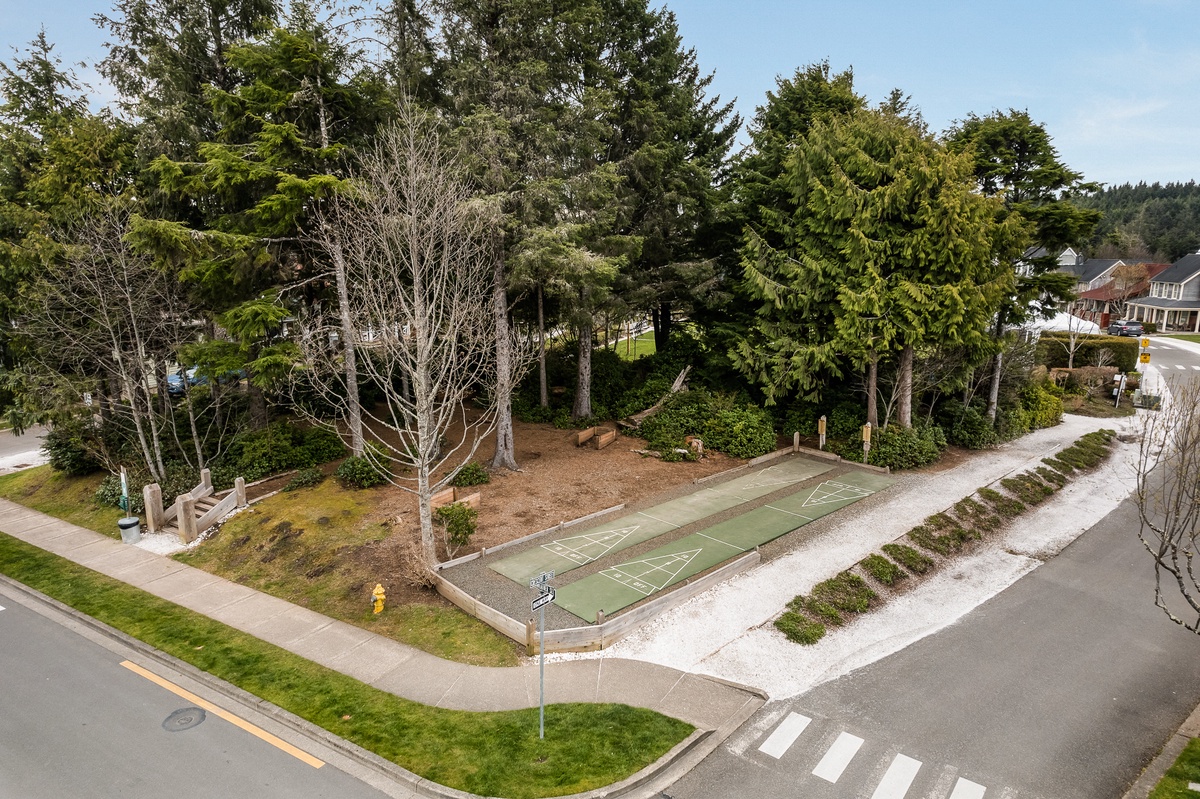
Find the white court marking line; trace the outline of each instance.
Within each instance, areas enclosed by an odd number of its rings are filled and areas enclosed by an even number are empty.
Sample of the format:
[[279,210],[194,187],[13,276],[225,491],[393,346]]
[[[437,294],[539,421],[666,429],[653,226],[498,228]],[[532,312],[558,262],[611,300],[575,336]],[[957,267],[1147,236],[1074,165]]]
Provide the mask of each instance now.
[[863,739],[846,732],[842,732],[814,769],[812,774],[831,783],[836,783],[863,743]]
[[659,519],[644,512],[639,512],[639,515],[641,515],[663,524],[666,524],[677,529],[681,526],[665,520]]
[[949,799],[983,799],[986,789],[986,787],[962,778],[959,778]]
[[782,757],[811,722],[811,718],[791,711],[787,717],[763,743],[759,748],[760,751],[776,759]]
[[814,519],[805,515],[785,510],[772,505],[763,506],[779,512],[808,520],[809,522],[814,521]]
[[730,543],[703,533],[697,533],[698,536],[706,538],[717,543],[720,543],[732,548],[740,552],[747,551],[742,548]]
[[897,754],[870,799],[903,799],[922,765],[922,762],[901,754]]

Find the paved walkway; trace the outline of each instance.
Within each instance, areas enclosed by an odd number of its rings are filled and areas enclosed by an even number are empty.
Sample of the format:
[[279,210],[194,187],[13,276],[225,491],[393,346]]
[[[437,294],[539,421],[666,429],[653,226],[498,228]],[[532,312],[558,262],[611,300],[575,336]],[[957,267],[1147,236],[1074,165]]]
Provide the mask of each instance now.
[[[539,672],[536,665],[505,668],[478,667],[452,662],[252,589],[5,500],[0,500],[0,530],[28,543],[156,595],[395,695],[433,706],[474,711],[509,710],[537,706],[539,699]],[[613,658],[598,659],[546,664],[546,703],[583,702],[616,702],[647,708],[685,721],[702,730],[718,730],[727,736],[764,703],[757,691],[647,662]]]

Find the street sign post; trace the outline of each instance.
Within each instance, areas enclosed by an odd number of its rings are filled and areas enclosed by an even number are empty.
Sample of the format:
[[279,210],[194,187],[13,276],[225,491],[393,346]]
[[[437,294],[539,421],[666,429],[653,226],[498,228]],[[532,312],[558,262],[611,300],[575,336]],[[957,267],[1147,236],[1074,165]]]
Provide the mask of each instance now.
[[544,630],[545,606],[554,601],[555,597],[555,590],[549,586],[549,581],[555,577],[555,572],[551,570],[540,574],[529,581],[530,588],[538,590],[539,594],[531,603],[531,609],[539,614],[539,643],[540,647],[539,670],[539,739],[544,739]]

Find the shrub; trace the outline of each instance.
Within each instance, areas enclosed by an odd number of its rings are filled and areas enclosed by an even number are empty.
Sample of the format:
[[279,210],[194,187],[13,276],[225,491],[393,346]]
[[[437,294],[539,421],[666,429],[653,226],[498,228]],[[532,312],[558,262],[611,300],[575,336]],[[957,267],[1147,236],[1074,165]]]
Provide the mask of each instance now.
[[1062,488],[1068,481],[1067,477],[1058,471],[1044,466],[1036,467],[1036,473],[1040,476],[1042,480],[1058,488]]
[[970,449],[980,450],[994,447],[999,441],[996,430],[986,415],[973,405],[964,405],[957,400],[950,399],[943,402],[939,409],[938,417],[950,443]]
[[1039,384],[1032,384],[1023,388],[1020,393],[1021,406],[1030,413],[1030,425],[1032,429],[1040,429],[1055,426],[1061,422],[1063,411],[1063,404],[1061,399],[1052,395]]
[[345,459],[335,472],[335,475],[345,487],[363,489],[384,484],[387,480],[384,472],[367,458],[351,456]]
[[302,468],[308,466],[314,466],[330,462],[346,455],[347,449],[340,436],[333,430],[323,427],[311,427],[301,433],[299,437],[301,441],[293,463],[293,468]]
[[94,431],[85,421],[70,419],[55,424],[43,438],[42,449],[47,455],[51,469],[73,476],[82,476],[98,472],[103,466],[91,455],[87,445],[87,439]]
[[325,478],[324,472],[316,468],[309,468],[302,470],[298,473],[281,489],[286,492],[294,491],[302,488],[315,486],[321,483]]
[[[892,424],[874,431],[867,463],[896,470],[919,467],[936,461],[947,444],[945,435],[938,425],[919,424],[909,429]],[[837,452],[844,458],[854,462],[862,462],[861,441],[853,440],[844,444]]]
[[885,585],[891,586],[900,580],[905,578],[905,574],[895,563],[880,555],[873,553],[862,560],[859,565],[876,580]]
[[823,638],[826,632],[825,626],[819,622],[811,620],[795,611],[786,611],[774,623],[777,629],[781,631],[788,640],[804,645],[813,645]]
[[451,485],[458,487],[466,487],[490,483],[490,475],[485,467],[476,462],[472,461],[463,466],[451,481]]
[[830,412],[827,417],[827,437],[835,439],[842,439],[853,438],[860,441],[860,431],[866,420],[866,409],[857,403],[849,401],[844,401],[837,404]]
[[1004,495],[993,489],[985,487],[977,489],[977,494],[986,502],[1004,519],[1011,520],[1025,511],[1026,507],[1021,501]]
[[919,575],[924,574],[934,567],[933,560],[913,548],[903,544],[890,543],[883,545],[882,550],[891,558],[910,572]]
[[[94,501],[99,505],[119,507],[122,494],[120,475],[109,474],[102,480],[94,495]],[[129,507],[127,511],[132,514],[141,514],[144,510],[144,499],[139,488],[136,492],[132,483],[129,487]],[[164,495],[164,503],[168,504],[172,501]]]
[[812,593],[814,599],[827,603],[841,612],[862,613],[868,610],[872,600],[876,599],[877,595],[862,578],[847,571],[843,571],[837,575],[814,586]]
[[[1074,360],[1075,365],[1095,363],[1099,350],[1106,349],[1112,353],[1113,358],[1112,363],[1122,371],[1134,371],[1140,350],[1139,339],[1102,335],[1078,335]],[[1047,331],[1040,334],[1036,352],[1037,361],[1049,367],[1066,367],[1068,363],[1068,351],[1065,345],[1070,335],[1064,331]]]
[[455,503],[437,508],[435,515],[440,524],[445,528],[445,535],[447,546],[447,551],[452,555],[459,549],[469,544],[471,538],[476,531],[477,511],[465,503]]
[[1033,428],[1032,419],[1034,415],[1019,404],[1000,407],[997,413],[996,432],[997,438],[1001,441],[1010,441],[1029,433]]
[[701,436],[706,447],[720,451],[732,457],[750,459],[771,452],[776,448],[776,433],[768,415],[760,409],[752,406],[743,406],[738,408],[717,411],[707,419],[703,427]]

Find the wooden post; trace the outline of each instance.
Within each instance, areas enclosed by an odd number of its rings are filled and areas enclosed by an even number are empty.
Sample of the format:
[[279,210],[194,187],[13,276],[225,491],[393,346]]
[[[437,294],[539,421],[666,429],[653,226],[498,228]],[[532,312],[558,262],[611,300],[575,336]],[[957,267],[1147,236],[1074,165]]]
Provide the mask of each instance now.
[[603,625],[606,619],[605,614],[603,609],[598,609],[596,616],[596,625]]
[[800,444],[800,435],[798,431],[795,431],[793,438],[793,453],[798,452]]
[[200,475],[203,488],[211,490],[212,488],[211,474],[210,469],[206,468],[201,470]]
[[246,490],[246,485],[243,477],[236,477],[235,482],[234,489],[237,497],[236,501],[237,507],[246,507],[247,503]]
[[527,656],[531,657],[535,654],[536,648],[536,626],[533,618],[529,618],[526,623],[526,644]]
[[185,544],[189,544],[197,538],[196,524],[195,501],[190,493],[179,495],[176,500],[177,511],[177,520],[180,541]]
[[143,486],[143,497],[147,522],[148,532],[153,533],[159,532],[164,525],[163,518],[164,514],[161,488],[156,482]]

